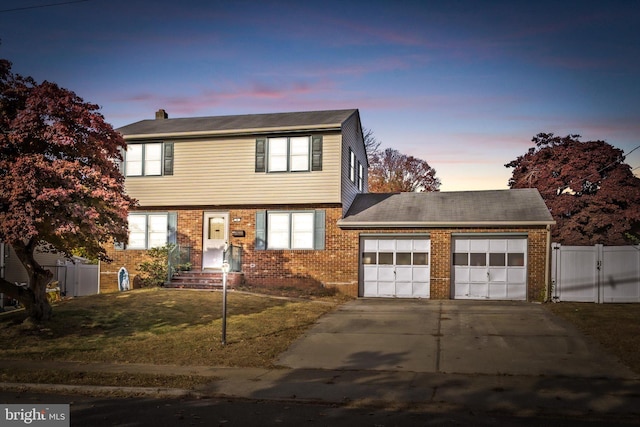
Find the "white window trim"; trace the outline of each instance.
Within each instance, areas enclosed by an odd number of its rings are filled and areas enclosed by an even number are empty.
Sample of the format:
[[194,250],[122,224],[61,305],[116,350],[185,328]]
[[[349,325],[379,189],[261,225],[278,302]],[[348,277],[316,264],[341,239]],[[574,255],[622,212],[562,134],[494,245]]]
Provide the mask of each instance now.
[[[266,249],[271,250],[314,250],[315,234],[315,211],[267,211],[266,216]],[[299,247],[295,245],[296,239],[296,234],[294,228],[294,215],[304,215],[311,216],[310,229],[301,231],[301,233],[310,233],[310,237],[307,239],[309,242],[309,246],[305,246]],[[273,246],[274,237],[272,236],[279,230],[272,230],[272,224],[276,221],[272,221],[271,217],[282,217],[284,216],[288,216],[288,224],[287,237],[288,243],[284,245]]]
[[349,149],[349,173],[350,181],[354,183],[355,185],[356,181],[356,159],[354,151],[350,148]]
[[[128,147],[141,147],[141,159],[140,174],[131,175],[129,172],[130,166],[129,168],[128,151],[125,155],[124,164],[125,174],[124,172],[125,177],[157,176],[162,176],[164,171],[163,172],[164,156],[164,142],[150,142],[146,143],[130,143]],[[159,173],[155,173],[151,174],[147,173],[148,165],[147,155],[147,151],[150,146],[159,146],[160,154],[160,160],[154,160],[154,162],[159,162]]]
[[[268,173],[282,173],[287,172],[291,173],[300,172],[307,172],[311,171],[311,149],[311,136],[297,136],[293,137],[281,137],[267,138],[267,157],[266,161]],[[273,158],[272,145],[276,140],[286,140],[286,157],[280,153],[279,157],[286,158],[286,165],[283,167],[275,167],[276,165]],[[292,144],[299,143],[304,138],[306,141],[306,155],[302,155],[301,153],[295,153],[292,148]],[[293,165],[300,163],[299,159],[303,157],[307,158],[306,159],[305,167],[296,167]],[[298,161],[293,160],[298,159]]]
[[[132,245],[130,239],[126,247],[127,249],[136,250],[147,250],[153,247],[160,247],[166,245],[169,240],[169,214],[164,212],[154,213],[132,213],[128,214],[128,223],[132,222],[129,218],[133,217],[140,218],[144,218],[144,245]],[[152,232],[154,231],[150,229],[150,217],[164,217],[165,223],[165,239],[162,245],[150,246]],[[131,239],[131,231],[130,233],[130,237]]]

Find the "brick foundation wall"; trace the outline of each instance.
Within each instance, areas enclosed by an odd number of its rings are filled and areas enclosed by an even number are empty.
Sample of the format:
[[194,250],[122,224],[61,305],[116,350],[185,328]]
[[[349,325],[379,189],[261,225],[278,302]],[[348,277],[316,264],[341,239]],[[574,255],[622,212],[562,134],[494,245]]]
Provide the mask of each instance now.
[[[452,233],[494,233],[515,232],[528,234],[528,300],[533,301],[542,301],[545,294],[545,283],[546,231],[545,227],[497,228],[395,229],[341,230],[336,223],[342,216],[342,207],[337,205],[319,206],[261,206],[261,210],[325,209],[325,250],[254,250],[256,212],[254,208],[185,209],[177,211],[177,240],[179,245],[190,245],[193,269],[200,269],[202,264],[203,211],[219,211],[229,212],[229,243],[243,248],[242,269],[246,283],[267,286],[289,286],[302,287],[319,285],[336,288],[341,292],[354,296],[359,296],[359,268],[360,234],[400,234],[429,233],[431,241],[431,299],[450,299],[452,295]],[[137,273],[137,267],[145,258],[145,251],[135,250],[115,250],[112,245],[107,252],[115,261],[111,264],[101,263],[101,292],[117,291],[117,272],[121,266],[125,266],[131,274],[131,281]],[[233,230],[244,230],[245,237],[231,237]]]

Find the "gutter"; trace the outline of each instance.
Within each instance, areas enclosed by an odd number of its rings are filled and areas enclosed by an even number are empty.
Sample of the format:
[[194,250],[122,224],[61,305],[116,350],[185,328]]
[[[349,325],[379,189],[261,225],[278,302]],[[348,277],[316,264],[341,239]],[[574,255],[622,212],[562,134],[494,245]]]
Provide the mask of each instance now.
[[342,219],[337,222],[338,227],[345,229],[376,228],[434,228],[457,227],[488,227],[531,226],[545,226],[549,227],[556,222],[544,221],[488,221],[484,222],[472,221],[454,221],[450,222],[432,221],[346,221]]
[[216,130],[178,132],[151,133],[133,134],[122,135],[127,140],[166,138],[190,138],[212,136],[237,136],[263,134],[279,134],[306,131],[304,132],[327,131],[341,131],[341,124],[329,124],[325,125],[314,125],[312,128],[307,125],[293,126],[278,128],[262,128],[240,129]]

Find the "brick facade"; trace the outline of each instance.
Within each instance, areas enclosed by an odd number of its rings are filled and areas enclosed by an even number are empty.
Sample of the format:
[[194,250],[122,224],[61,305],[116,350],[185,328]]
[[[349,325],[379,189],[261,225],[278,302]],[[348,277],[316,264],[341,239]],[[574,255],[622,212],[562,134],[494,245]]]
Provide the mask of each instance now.
[[[229,243],[243,248],[242,269],[246,283],[270,286],[307,286],[315,284],[337,288],[342,292],[354,296],[359,294],[359,270],[360,234],[398,234],[429,233],[431,241],[431,299],[450,299],[452,295],[452,233],[522,233],[528,235],[528,300],[541,302],[545,296],[545,280],[547,248],[547,232],[545,227],[497,228],[439,228],[342,230],[337,226],[337,222],[342,216],[342,207],[338,205],[318,206],[260,206],[260,210],[325,209],[325,250],[255,250],[256,209],[231,207],[211,209],[186,209],[177,211],[177,240],[180,245],[191,247],[191,261],[194,269],[201,268],[202,254],[203,212],[214,211],[229,212]],[[111,264],[101,264],[101,292],[117,291],[117,271],[122,266],[126,266],[132,277],[138,274],[137,267],[145,258],[145,251],[137,250],[112,250],[108,253],[115,261]],[[231,237],[233,230],[244,230],[245,237]]]

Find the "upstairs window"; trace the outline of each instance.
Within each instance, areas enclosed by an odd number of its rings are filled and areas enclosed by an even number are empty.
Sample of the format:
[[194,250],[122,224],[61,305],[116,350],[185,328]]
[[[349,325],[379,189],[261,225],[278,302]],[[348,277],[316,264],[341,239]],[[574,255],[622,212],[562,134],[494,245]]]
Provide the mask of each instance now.
[[288,138],[270,138],[268,141],[268,172],[283,172],[288,170]]
[[364,173],[364,169],[363,165],[359,162],[358,163],[358,184],[357,182],[358,189],[359,191],[363,191]]
[[297,136],[295,137],[285,137],[259,138],[256,140],[255,161],[255,172],[295,172],[318,171],[322,171],[322,136]]
[[349,147],[349,178],[351,182],[356,183],[356,160],[355,153]]
[[133,143],[128,145],[125,157],[125,174],[127,177],[140,176],[155,176],[166,175],[173,175],[173,143],[165,143],[159,142],[157,143]]

